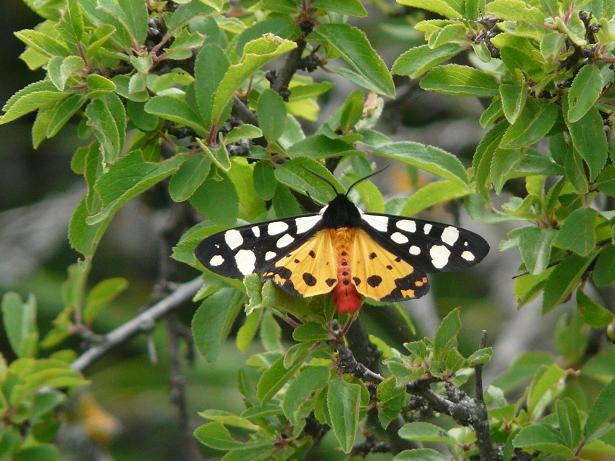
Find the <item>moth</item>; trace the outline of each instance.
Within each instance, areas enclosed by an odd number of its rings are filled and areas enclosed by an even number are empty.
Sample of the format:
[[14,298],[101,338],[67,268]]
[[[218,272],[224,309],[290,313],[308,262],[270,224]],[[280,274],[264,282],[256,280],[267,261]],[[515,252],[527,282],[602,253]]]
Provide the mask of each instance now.
[[429,289],[428,273],[459,270],[475,265],[485,257],[489,250],[489,245],[481,236],[468,230],[447,224],[385,214],[365,213],[348,198],[348,194],[355,185],[379,172],[361,179],[350,186],[345,194],[340,194],[327,178],[308,170],[329,184],[337,195],[317,213],[237,227],[207,237],[196,247],[196,256],[207,269],[224,276],[241,279],[252,273],[261,274],[263,281],[269,280],[290,294],[306,298],[331,292],[338,313],[352,314],[359,310],[364,297],[386,302],[403,301],[422,297]]

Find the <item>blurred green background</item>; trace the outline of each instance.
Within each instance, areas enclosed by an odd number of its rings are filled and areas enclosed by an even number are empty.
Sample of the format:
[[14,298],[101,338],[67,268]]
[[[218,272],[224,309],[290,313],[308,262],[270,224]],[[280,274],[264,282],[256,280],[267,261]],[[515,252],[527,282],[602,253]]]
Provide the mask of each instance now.
[[[61,288],[67,266],[78,258],[66,241],[66,227],[72,211],[83,191],[80,179],[69,171],[70,158],[78,142],[74,125],[33,151],[30,133],[33,117],[26,117],[0,128],[0,293],[10,290],[35,294],[39,304],[39,328],[43,334],[62,307]],[[451,308],[462,305],[464,325],[462,351],[475,350],[481,330],[486,328],[497,353],[487,371],[488,381],[524,350],[536,348],[549,350],[553,317],[541,318],[538,306],[531,304],[518,313],[511,288],[518,261],[516,253],[498,253],[497,244],[505,235],[508,228],[469,222],[459,203],[424,214],[429,219],[457,223],[483,234],[492,246],[491,254],[478,268],[465,272],[435,276],[431,294],[406,306],[418,330],[417,336],[432,334],[439,321]],[[107,446],[113,460],[175,460],[182,440],[177,423],[176,410],[170,402],[165,325],[159,325],[153,335],[159,363],[151,364],[146,351],[146,338],[141,337],[119,349],[89,370],[92,396],[86,408],[87,417],[101,432],[99,454],[89,445],[80,459],[105,459]],[[157,272],[159,231],[164,220],[164,210],[157,209],[155,191],[143,202],[132,202],[115,219],[96,256],[90,284],[108,277],[126,277],[131,286],[95,324],[94,330],[103,334],[136,314],[149,300]],[[476,99],[452,98],[422,92],[414,81],[398,79],[398,99],[386,102],[380,128],[396,139],[408,139],[436,145],[458,154],[466,165],[481,134],[478,122],[481,106]],[[187,373],[189,410],[196,426],[198,411],[207,408],[240,410],[242,405],[236,390],[236,370],[250,354],[240,354],[230,340],[217,364],[209,366],[197,358]],[[21,2],[13,0],[0,16],[1,49],[0,100],[4,102],[15,91],[42,76],[41,71],[30,72],[18,58],[24,47],[13,35],[14,31],[35,26],[39,19]],[[372,7],[369,17],[358,22],[389,65],[403,49],[423,41],[404,16],[386,16]],[[371,307],[362,310],[362,318],[368,331],[396,345],[411,338],[397,316],[385,308]],[[426,181],[411,171],[395,167],[376,180],[388,195],[410,194],[413,186]],[[336,80],[337,86],[322,102],[321,118],[332,112],[354,88],[346,81]],[[70,423],[64,435],[68,446],[73,439],[70,430],[80,433],[84,417],[75,410],[76,423]],[[188,324],[195,306],[186,306],[179,315]],[[0,350],[11,357],[5,338],[0,338]],[[318,72],[314,77],[332,79],[330,75]],[[186,268],[184,280],[196,276]]]

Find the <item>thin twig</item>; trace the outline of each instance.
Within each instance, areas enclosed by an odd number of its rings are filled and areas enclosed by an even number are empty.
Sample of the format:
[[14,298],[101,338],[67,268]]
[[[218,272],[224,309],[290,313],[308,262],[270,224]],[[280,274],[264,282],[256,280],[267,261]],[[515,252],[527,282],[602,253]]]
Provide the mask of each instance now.
[[166,297],[155,303],[135,317],[103,336],[103,340],[101,343],[91,347],[78,357],[72,364],[72,368],[79,371],[83,371],[93,364],[97,360],[105,355],[107,352],[124,343],[138,334],[151,330],[157,321],[171,312],[178,308],[191,299],[202,285],[201,277],[197,277],[191,281],[178,285],[176,289]]

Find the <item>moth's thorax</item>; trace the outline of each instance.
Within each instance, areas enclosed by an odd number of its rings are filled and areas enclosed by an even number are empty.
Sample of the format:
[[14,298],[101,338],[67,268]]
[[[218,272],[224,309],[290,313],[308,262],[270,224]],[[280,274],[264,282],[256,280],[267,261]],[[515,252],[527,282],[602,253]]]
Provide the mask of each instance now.
[[352,228],[359,227],[361,222],[361,215],[359,209],[345,196],[340,194],[333,199],[329,204],[323,214],[323,218],[322,224],[324,228],[341,228],[345,227]]
[[335,248],[337,265],[337,283],[333,291],[333,298],[336,306],[336,310],[341,313],[351,313],[356,311],[361,307],[362,301],[361,297],[357,291],[352,280],[351,268],[352,248],[353,240],[355,236],[356,228],[352,227],[340,227],[329,230]]

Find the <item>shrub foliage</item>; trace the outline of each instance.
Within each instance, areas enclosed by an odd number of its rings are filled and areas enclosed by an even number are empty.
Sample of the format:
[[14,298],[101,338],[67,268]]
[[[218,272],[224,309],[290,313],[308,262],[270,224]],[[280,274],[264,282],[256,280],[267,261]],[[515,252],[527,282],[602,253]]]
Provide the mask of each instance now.
[[[615,43],[615,3],[609,0],[398,0],[398,4],[373,1],[373,14],[397,14],[426,41],[402,53],[389,69],[354,19],[368,15],[360,0],[242,0],[24,0],[42,19],[35,28],[14,33],[26,46],[21,58],[31,70],[42,68],[46,76],[15,93],[4,105],[3,125],[33,112],[32,139],[34,149],[76,119],[82,145],[73,153],[71,168],[88,186],[70,221],[67,238],[81,259],[69,268],[63,291],[65,307],[44,336],[37,333],[35,300],[8,293],[2,301],[2,314],[14,361],[0,360],[0,460],[59,459],[53,440],[59,426],[56,413],[72,390],[87,384],[75,363],[76,351],[58,349],[75,334],[88,339],[92,322],[128,284],[118,277],[90,286],[87,280],[99,242],[117,211],[156,185],[167,193],[169,210],[193,210],[204,218],[179,235],[169,237],[174,261],[203,271],[193,252],[201,239],[228,226],[309,212],[332,199],[332,191],[305,171],[317,171],[341,189],[372,170],[370,157],[399,162],[430,180],[410,197],[386,198],[370,180],[358,187],[355,199],[370,211],[413,215],[442,202],[461,199],[471,218],[488,223],[510,221],[517,224],[499,249],[519,251],[521,265],[514,291],[520,306],[541,295],[544,313],[575,297],[576,309],[562,316],[554,332],[558,355],[532,352],[521,355],[484,393],[480,376],[493,351],[482,340],[467,358],[456,347],[461,324],[458,309],[445,316],[434,338],[415,339],[398,350],[356,326],[346,342],[331,337],[332,308],[328,299],[294,299],[253,275],[240,284],[204,272],[192,324],[195,346],[208,363],[216,360],[236,318],[243,322],[236,335],[237,348],[245,352],[258,334],[263,347],[238,370],[238,386],[246,407],[240,415],[210,408],[199,414],[206,420],[193,434],[205,446],[226,453],[223,459],[308,459],[327,433],[345,454],[393,453],[396,460],[445,460],[438,447],[458,459],[507,460],[556,460],[595,459],[615,453],[615,388],[612,350],[594,357],[590,348],[613,323],[613,313],[592,294],[615,281],[613,118]],[[409,141],[394,141],[377,128],[383,104],[397,95],[393,75],[418,79],[422,90],[454,96],[479,98],[485,108],[477,123],[486,130],[469,165],[440,148]],[[343,79],[355,88],[327,118],[319,118],[319,102]],[[598,396],[579,386],[579,374],[597,384]],[[281,342],[283,321],[293,324],[292,343]],[[396,314],[411,333],[413,323],[399,307]],[[322,78],[322,68],[336,78]],[[467,384],[474,375],[475,392]]]

